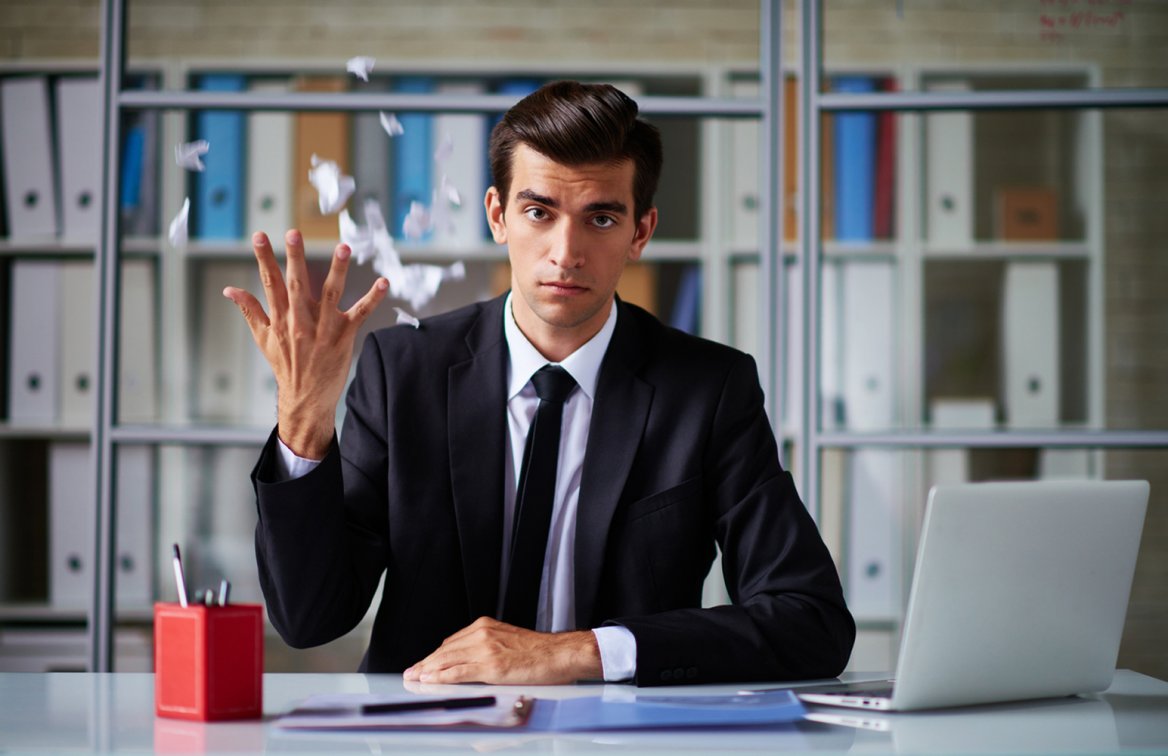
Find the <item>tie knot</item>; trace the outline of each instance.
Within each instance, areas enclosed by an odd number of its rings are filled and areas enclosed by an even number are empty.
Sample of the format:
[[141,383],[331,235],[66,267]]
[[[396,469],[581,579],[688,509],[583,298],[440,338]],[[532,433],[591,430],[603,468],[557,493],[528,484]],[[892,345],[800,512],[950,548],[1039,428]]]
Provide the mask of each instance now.
[[547,401],[562,404],[577,384],[570,374],[561,367],[556,365],[545,365],[531,377],[537,394],[541,401]]

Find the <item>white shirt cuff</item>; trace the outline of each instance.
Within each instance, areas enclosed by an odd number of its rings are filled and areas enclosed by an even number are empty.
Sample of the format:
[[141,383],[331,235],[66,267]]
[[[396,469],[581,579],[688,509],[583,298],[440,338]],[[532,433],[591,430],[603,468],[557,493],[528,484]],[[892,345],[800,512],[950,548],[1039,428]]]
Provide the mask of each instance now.
[[636,638],[628,628],[617,624],[592,629],[598,645],[602,663],[603,679],[607,682],[618,682],[632,680],[636,671]]
[[278,480],[275,482],[282,482],[302,477],[312,471],[322,461],[298,457],[277,435],[278,451],[276,462]]

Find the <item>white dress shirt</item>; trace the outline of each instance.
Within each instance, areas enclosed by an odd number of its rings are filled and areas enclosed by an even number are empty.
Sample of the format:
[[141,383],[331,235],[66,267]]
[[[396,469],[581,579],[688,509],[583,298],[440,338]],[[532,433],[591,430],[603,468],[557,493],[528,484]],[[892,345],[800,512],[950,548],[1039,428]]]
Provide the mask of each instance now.
[[[605,324],[595,336],[558,364],[578,383],[564,404],[555,491],[537,610],[536,629],[547,633],[575,629],[574,555],[576,519],[584,459],[596,387],[601,364],[615,328],[618,311],[614,301]],[[522,333],[513,319],[510,294],[504,306],[504,333],[508,348],[507,385],[508,444],[505,450],[503,543],[500,576],[500,609],[507,584],[517,485],[527,433],[539,403],[531,377],[548,362]],[[636,670],[636,641],[630,630],[619,625],[592,629],[600,650],[604,680],[611,681],[631,680]],[[298,457],[280,440],[278,457],[283,480],[299,477],[313,469],[319,461]]]

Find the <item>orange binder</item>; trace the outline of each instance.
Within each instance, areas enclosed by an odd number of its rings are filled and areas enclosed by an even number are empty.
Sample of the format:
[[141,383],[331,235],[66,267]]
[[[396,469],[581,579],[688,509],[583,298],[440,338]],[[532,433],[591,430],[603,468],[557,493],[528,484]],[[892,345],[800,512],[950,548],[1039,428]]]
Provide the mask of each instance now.
[[[343,174],[351,175],[350,158],[350,117],[344,113],[326,112],[303,112],[296,115],[294,133],[294,208],[293,221],[305,239],[334,240],[339,238],[338,215],[321,215],[319,208],[318,193],[308,180],[312,154],[316,154],[321,160],[335,161]],[[331,77],[315,76],[296,79],[297,91],[328,92],[342,92],[348,88],[345,77]]]

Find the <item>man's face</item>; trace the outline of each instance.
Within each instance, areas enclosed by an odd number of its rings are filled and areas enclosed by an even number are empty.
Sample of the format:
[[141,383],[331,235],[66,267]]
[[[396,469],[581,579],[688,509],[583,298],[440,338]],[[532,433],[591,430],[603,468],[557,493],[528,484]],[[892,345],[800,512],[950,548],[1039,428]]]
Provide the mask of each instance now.
[[606,320],[616,287],[626,264],[639,258],[656,225],[656,208],[639,219],[634,217],[633,185],[634,165],[632,161],[571,167],[559,164],[521,143],[514,153],[510,191],[505,210],[495,187],[489,188],[485,202],[494,241],[508,244],[512,269],[513,313],[522,331],[549,359],[561,359],[596,333]]

